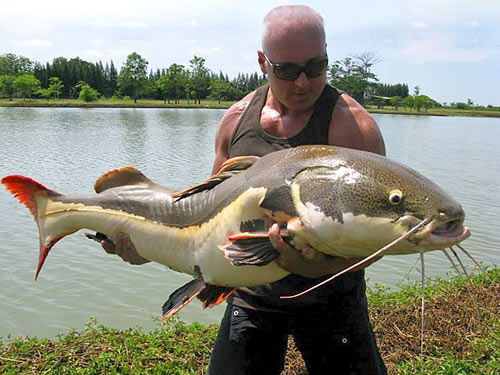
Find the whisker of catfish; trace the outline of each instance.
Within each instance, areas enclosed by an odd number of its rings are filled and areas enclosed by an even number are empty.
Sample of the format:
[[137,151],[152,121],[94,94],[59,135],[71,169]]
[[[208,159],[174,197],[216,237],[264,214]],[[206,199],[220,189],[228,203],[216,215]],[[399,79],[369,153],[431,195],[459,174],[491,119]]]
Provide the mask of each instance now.
[[421,354],[421,357],[423,357],[424,345],[424,320],[425,298],[425,272],[424,253],[423,249],[420,249],[419,253],[420,255],[421,271],[422,279],[421,277],[422,286],[421,307],[421,346],[420,350]]
[[446,250],[445,249],[441,249],[442,251],[446,256],[456,271],[459,276],[462,276],[462,274],[457,265],[453,260]]
[[362,266],[371,261],[371,260],[380,256],[396,245],[401,241],[406,239],[412,235],[415,232],[427,224],[431,220],[425,219],[408,231],[387,245],[378,250],[369,256],[339,272],[335,274],[329,278],[321,282],[302,292],[298,293],[294,295],[284,296],[280,296],[280,299],[292,299],[306,294],[336,279],[344,274],[349,272],[360,266]]
[[484,271],[484,270],[480,264],[476,261],[474,257],[460,245],[458,244],[455,245],[470,258],[483,273]]
[[409,270],[403,279],[403,280],[407,279],[409,275],[413,270],[416,266],[419,261],[419,258],[417,258],[414,263]]
[[470,286],[469,291],[470,296],[473,300],[475,308],[477,320],[480,321],[480,314],[477,300],[474,292],[475,288],[471,278],[470,277],[466,269],[458,255],[453,248],[450,247],[450,249],[454,255],[461,267],[468,280]]

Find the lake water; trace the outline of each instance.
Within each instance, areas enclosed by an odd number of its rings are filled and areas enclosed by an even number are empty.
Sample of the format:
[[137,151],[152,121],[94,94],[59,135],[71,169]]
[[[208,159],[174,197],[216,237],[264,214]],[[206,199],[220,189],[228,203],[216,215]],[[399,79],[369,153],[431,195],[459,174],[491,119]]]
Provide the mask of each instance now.
[[[106,171],[128,164],[134,165],[155,181],[173,188],[182,188],[199,181],[209,175],[214,156],[213,143],[216,128],[224,110],[180,109],[64,109],[0,108],[0,177],[10,174],[22,174],[36,179],[57,191],[78,194],[92,194],[94,181]],[[115,256],[108,255],[96,244],[79,235],[72,235],[61,240],[50,254],[38,282],[33,281],[38,258],[38,237],[36,225],[27,210],[19,205],[2,186],[0,192],[0,334],[51,336],[66,332],[71,328],[82,328],[92,315],[102,323],[119,329],[138,325],[148,329],[157,326],[162,304],[172,291],[191,280],[190,276],[177,273],[156,264],[130,266]],[[416,169],[439,184],[463,205],[467,215],[466,222],[473,234],[463,245],[478,259],[488,265],[500,263],[500,249],[498,235],[500,216],[500,119],[456,118],[385,115],[375,115],[385,139],[388,156]],[[417,258],[413,255],[385,258],[367,269],[368,282],[390,285],[394,290],[402,282]],[[179,316],[186,322],[219,323],[224,306],[204,310],[197,301],[184,308]],[[426,254],[426,267],[429,275],[444,275],[451,270],[443,254]],[[415,280],[420,277],[416,269],[408,277]],[[472,264],[464,258],[465,263],[472,270]]]

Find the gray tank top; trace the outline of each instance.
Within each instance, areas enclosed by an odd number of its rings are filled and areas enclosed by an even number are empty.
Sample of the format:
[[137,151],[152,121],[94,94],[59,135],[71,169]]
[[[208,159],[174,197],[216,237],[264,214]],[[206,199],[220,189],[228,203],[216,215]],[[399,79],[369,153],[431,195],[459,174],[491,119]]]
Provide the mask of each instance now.
[[[330,309],[336,309],[345,313],[351,310],[354,315],[360,308],[360,303],[366,304],[364,276],[364,271],[350,273],[300,298],[289,300],[281,300],[279,296],[294,294],[304,290],[324,280],[327,276],[317,279],[307,278],[292,274],[274,283],[259,287],[238,289],[231,302],[236,305],[265,311],[282,312],[289,310],[314,305],[326,306]],[[262,156],[271,152],[300,145],[313,144],[328,144],[328,131],[334,107],[341,93],[339,90],[327,85],[315,104],[314,111],[308,123],[298,134],[289,138],[281,138],[273,136],[263,130],[260,123],[260,115],[266,101],[269,86],[265,85],[257,90],[245,111],[240,118],[229,144],[229,157],[251,155]]]

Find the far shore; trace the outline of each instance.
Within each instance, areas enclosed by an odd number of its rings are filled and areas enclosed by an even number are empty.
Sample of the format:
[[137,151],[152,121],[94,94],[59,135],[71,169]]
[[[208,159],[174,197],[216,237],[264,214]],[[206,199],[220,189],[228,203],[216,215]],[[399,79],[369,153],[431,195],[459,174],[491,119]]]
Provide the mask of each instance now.
[[[0,99],[0,107],[40,107],[49,108],[53,107],[72,108],[182,108],[199,109],[203,108],[208,109],[228,109],[234,102],[210,100],[201,100],[200,104],[196,103],[192,100],[179,100],[176,104],[173,100],[169,101],[140,99],[135,102],[132,100],[121,100],[103,99],[93,102],[86,102],[74,99],[53,99],[49,100],[45,99],[15,99],[11,100],[5,99]],[[391,106],[387,106],[380,108],[370,105],[365,107],[370,113],[385,114],[411,115],[428,116],[452,116],[475,117],[485,117],[500,118],[500,111],[496,110],[480,109],[467,109],[445,108],[441,107],[417,110],[404,107],[395,108]]]

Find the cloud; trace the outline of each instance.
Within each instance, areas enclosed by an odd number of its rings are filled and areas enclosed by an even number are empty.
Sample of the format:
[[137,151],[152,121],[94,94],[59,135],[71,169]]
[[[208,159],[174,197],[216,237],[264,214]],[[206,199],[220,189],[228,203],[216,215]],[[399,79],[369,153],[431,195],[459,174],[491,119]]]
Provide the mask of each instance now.
[[17,41],[12,41],[12,44],[19,46],[30,47],[47,47],[52,46],[52,42],[48,40],[28,39],[27,40]]
[[208,55],[212,55],[217,54],[223,50],[220,47],[216,46],[215,47],[205,48],[197,47],[199,48],[193,48],[192,51],[194,54],[204,56]]
[[197,20],[196,19],[192,19],[194,20],[189,21],[186,23],[189,27],[194,28],[198,28],[199,26],[199,24]]
[[415,29],[429,29],[432,27],[427,23],[415,21],[413,23],[412,21],[411,27]]
[[98,22],[93,22],[93,25],[97,27],[104,27],[122,29],[147,29],[151,26],[147,23],[139,21],[120,21],[118,22],[104,22],[106,23]]
[[400,51],[400,56],[409,61],[419,63],[446,62],[475,62],[485,60],[491,55],[486,49],[480,47],[466,48],[458,46],[456,42],[445,36],[441,35],[430,35],[425,38],[410,40]]

